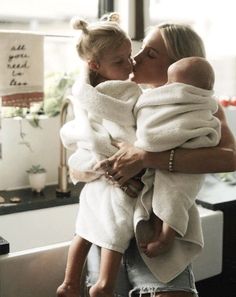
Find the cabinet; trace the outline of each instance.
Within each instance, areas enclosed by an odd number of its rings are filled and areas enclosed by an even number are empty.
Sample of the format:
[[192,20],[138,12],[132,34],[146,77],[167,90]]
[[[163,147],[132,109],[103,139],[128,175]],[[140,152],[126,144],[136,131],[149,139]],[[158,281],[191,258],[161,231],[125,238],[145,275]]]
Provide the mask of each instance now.
[[231,297],[236,296],[236,185],[230,185],[226,183],[218,181],[212,176],[207,176],[206,181],[197,199],[197,203],[209,209],[223,211],[224,215],[223,234],[223,266],[222,273],[219,275],[196,283],[199,294],[199,297],[207,297],[211,296],[218,297]]

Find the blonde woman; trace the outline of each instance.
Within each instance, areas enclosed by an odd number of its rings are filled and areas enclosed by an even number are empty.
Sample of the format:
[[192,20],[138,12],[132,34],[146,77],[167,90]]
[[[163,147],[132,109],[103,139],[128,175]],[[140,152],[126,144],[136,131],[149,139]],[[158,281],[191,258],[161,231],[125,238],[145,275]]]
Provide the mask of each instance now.
[[[148,152],[123,142],[116,144],[120,148],[117,153],[106,161],[101,163],[101,167],[109,173],[120,185],[124,185],[128,180],[147,168],[158,169],[176,172],[189,173],[208,173],[215,172],[232,171],[236,170],[236,146],[234,138],[227,124],[222,108],[219,106],[218,111],[214,114],[221,122],[221,139],[218,145],[212,148],[201,148],[192,150],[180,148],[176,149],[172,153],[169,151],[154,153],[156,152]],[[170,65],[183,58],[193,56],[205,57],[205,51],[203,43],[201,39],[189,26],[169,23],[170,24],[162,24],[154,28],[145,39],[141,50],[134,58],[136,63],[134,67],[134,74],[132,80],[137,83],[146,84],[152,88],[163,86],[167,81],[167,71]],[[144,263],[136,245],[135,241],[132,241],[128,249],[123,256],[123,264],[121,267],[115,293],[120,296],[145,296],[168,297],[190,297],[197,296],[191,264],[184,266],[186,267],[174,275],[172,271],[176,271],[176,264],[180,258],[165,257],[163,261],[163,269],[150,263]],[[88,276],[87,283],[89,287],[94,283],[97,276],[98,267],[95,267],[99,261],[99,250],[94,248],[88,258]],[[163,272],[168,273],[173,276],[168,282],[164,282],[154,276],[157,272],[160,276]],[[170,226],[166,226],[166,233],[174,231]],[[182,255],[184,258],[184,251],[182,251]]]

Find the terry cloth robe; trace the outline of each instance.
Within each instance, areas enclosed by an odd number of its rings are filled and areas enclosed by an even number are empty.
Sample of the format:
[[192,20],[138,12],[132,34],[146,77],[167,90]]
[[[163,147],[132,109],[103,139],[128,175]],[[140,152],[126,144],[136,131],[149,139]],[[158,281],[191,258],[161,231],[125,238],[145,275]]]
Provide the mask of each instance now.
[[[133,114],[133,108],[138,98],[141,94],[141,90],[138,85],[132,82],[118,81],[108,81],[100,84],[94,88],[88,84],[83,84],[73,88],[74,103],[74,108],[78,127],[77,132],[77,150],[68,160],[69,167],[72,172],[72,181],[76,184],[79,180],[73,172],[82,172],[93,173],[93,167],[97,162],[114,154],[118,149],[111,145],[111,140],[114,139],[133,143],[136,139],[135,128],[135,120]],[[128,246],[130,239],[134,237],[133,220],[133,215],[134,209],[137,199],[133,199],[123,192],[120,188],[109,183],[105,178],[102,173],[95,173],[97,179],[86,184],[83,189],[80,196],[80,203],[76,226],[76,233],[87,240],[99,246],[117,251],[123,253]]]
[[[150,90],[143,93],[136,104],[135,111],[137,119],[137,140],[134,145],[150,152],[159,152],[181,147],[191,149],[202,147],[207,147],[216,146],[220,140],[220,121],[212,115],[217,111],[217,103],[213,96],[213,92],[188,85],[180,83],[175,83]],[[136,206],[134,222],[136,230],[141,230],[136,235],[142,238],[143,234],[148,235],[143,230],[149,231],[144,223],[143,219],[149,220],[149,214],[152,208],[154,213],[162,220],[170,225],[179,235],[169,251],[154,258],[149,258],[141,253],[142,258],[154,275],[163,282],[168,282],[178,275],[193,259],[203,248],[203,239],[200,219],[195,201],[204,179],[204,175],[194,174],[186,174],[157,170],[148,170],[144,176],[143,180],[145,187]],[[153,193],[150,191],[152,182],[154,184]],[[154,181],[152,178],[152,172],[154,172]]]

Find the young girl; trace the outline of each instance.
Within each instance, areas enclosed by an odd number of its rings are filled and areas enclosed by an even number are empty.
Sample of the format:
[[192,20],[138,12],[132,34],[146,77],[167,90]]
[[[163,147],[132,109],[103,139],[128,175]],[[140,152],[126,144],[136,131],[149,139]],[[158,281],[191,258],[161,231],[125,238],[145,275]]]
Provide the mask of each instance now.
[[[133,212],[136,200],[129,196],[135,196],[134,188],[125,186],[123,189],[108,182],[103,172],[95,172],[92,167],[99,161],[114,154],[118,149],[111,144],[112,139],[134,142],[135,138],[135,121],[132,115],[134,105],[141,94],[141,90],[136,83],[126,81],[133,69],[131,54],[131,43],[130,39],[117,23],[106,21],[89,25],[81,20],[74,20],[74,28],[82,31],[77,47],[78,53],[85,63],[87,71],[84,81],[75,84],[73,88],[74,102],[74,110],[79,123],[77,131],[77,149],[68,161],[71,179],[75,184],[79,181],[90,181],[84,187],[81,193],[79,209],[76,225],[76,234],[69,249],[68,258],[64,282],[57,290],[57,297],[78,297],[80,293],[80,282],[83,266],[92,242],[102,247],[102,257],[100,265],[100,274],[96,284],[90,288],[90,296],[113,296],[116,278],[123,252],[127,249],[130,240],[133,236]],[[61,134],[64,145],[68,147],[62,129]],[[137,188],[138,181],[133,181]]]

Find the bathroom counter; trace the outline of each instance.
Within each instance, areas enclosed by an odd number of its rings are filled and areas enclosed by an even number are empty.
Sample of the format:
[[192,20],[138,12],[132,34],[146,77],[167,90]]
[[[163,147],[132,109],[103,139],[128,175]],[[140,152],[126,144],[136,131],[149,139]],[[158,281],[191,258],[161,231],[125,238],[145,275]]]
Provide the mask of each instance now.
[[198,196],[197,202],[203,206],[203,207],[214,210],[224,210],[228,208],[228,207],[233,208],[231,207],[236,206],[236,185],[230,184],[217,180],[214,176],[210,175],[207,175],[206,178],[205,182]]
[[[80,182],[77,186],[70,185],[69,187],[71,191],[69,196],[61,193],[58,197],[56,193],[57,185],[52,185],[48,186],[40,193],[32,192],[31,188],[27,188],[18,190],[6,191],[0,191],[0,196],[5,199],[5,203],[0,204],[0,215],[2,215],[20,212],[40,209],[52,207],[78,203],[79,199],[79,196],[84,184]],[[17,203],[11,202],[11,198],[20,198],[21,201]]]
[[232,296],[232,292],[236,292],[236,256],[235,252],[236,240],[236,234],[235,230],[236,220],[236,185],[231,185],[218,180],[214,176],[208,175],[206,180],[198,196],[197,202],[204,207],[213,210],[219,210],[223,212],[224,219],[223,224],[223,264],[222,273],[219,275],[197,283],[198,290],[201,297],[205,297],[212,296],[213,291],[215,297]]

